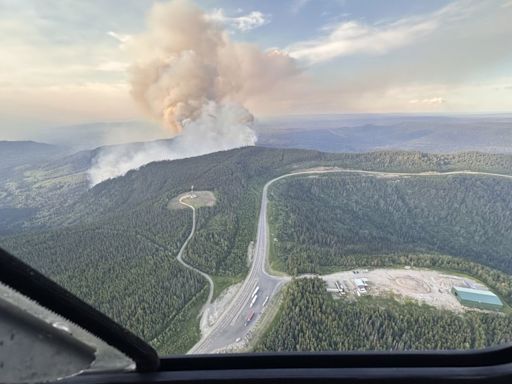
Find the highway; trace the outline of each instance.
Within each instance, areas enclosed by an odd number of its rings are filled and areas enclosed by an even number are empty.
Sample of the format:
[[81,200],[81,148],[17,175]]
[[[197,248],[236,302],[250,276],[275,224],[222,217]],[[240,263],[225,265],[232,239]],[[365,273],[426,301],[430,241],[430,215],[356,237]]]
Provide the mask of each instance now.
[[[269,240],[269,232],[267,221],[268,189],[274,182],[288,177],[312,174],[337,173],[350,173],[392,177],[407,176],[428,176],[467,175],[482,175],[500,177],[512,179],[512,175],[506,175],[482,172],[468,171],[434,172],[421,172],[417,173],[405,172],[386,172],[349,169],[331,168],[330,169],[308,170],[286,174],[275,178],[266,183],[263,189],[258,222],[257,237],[250,269],[248,274],[239,290],[224,312],[219,318],[208,333],[202,336],[201,340],[187,353],[192,354],[201,354],[221,352],[230,346],[243,343],[253,330],[264,309],[263,304],[268,295],[270,301],[280,288],[287,282],[292,279],[287,276],[274,276],[268,273],[266,269]],[[249,307],[253,299],[253,292],[259,287],[258,296],[252,308]],[[253,311],[251,322],[246,320]]]
[[[241,287],[227,308],[207,335],[203,335],[202,339],[187,353],[197,354],[212,353],[235,343],[239,338],[243,341],[258,320],[263,310],[263,304],[267,296],[271,299],[282,285],[291,278],[287,277],[271,276],[265,269],[267,259],[268,245],[267,208],[268,198],[267,194],[269,186],[274,182],[284,177],[291,176],[291,174],[278,177],[266,183],[263,190],[258,222],[257,236],[250,270]],[[258,297],[251,309],[250,304],[253,298],[252,294],[259,286]],[[255,311],[252,320],[246,325],[247,318],[252,311]]]

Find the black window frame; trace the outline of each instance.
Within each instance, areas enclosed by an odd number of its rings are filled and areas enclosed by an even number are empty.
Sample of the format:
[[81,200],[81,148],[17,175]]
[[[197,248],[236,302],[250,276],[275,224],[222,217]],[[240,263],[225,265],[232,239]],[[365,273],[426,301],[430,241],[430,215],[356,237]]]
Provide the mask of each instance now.
[[120,383],[194,383],[198,382],[227,383],[310,382],[317,383],[337,382],[364,383],[488,383],[512,383],[512,343],[479,350],[455,351],[365,352],[281,353],[254,353],[168,356],[160,358],[152,347],[141,339],[33,268],[0,248],[0,281],[12,288],[88,331],[130,357],[136,364],[136,372],[83,374],[60,381],[64,383],[85,384]]

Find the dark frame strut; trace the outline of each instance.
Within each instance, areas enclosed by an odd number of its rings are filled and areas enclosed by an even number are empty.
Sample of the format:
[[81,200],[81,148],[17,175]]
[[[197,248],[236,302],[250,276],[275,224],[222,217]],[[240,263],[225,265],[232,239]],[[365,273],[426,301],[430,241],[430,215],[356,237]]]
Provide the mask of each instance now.
[[0,281],[11,288],[39,303],[42,306],[60,315],[88,331],[128,356],[136,363],[137,371],[141,372],[156,371],[159,367],[160,360],[156,352],[151,346],[135,335],[115,322],[107,316],[71,293],[30,266],[16,258],[0,248]]
[[200,382],[233,383],[305,382],[312,383],[337,382],[350,383],[460,383],[512,383],[512,343],[480,350],[458,351],[360,352],[284,353],[232,354],[159,357],[154,349],[147,343],[37,271],[0,248],[0,281],[19,292],[92,333],[135,361],[138,372],[106,373],[90,373],[63,380],[67,383],[82,384],[123,383],[196,383]]

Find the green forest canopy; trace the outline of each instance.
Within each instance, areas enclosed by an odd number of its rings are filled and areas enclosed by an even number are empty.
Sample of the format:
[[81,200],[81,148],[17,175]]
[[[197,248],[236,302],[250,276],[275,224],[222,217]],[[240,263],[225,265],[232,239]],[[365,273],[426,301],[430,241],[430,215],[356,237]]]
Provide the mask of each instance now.
[[12,209],[32,209],[22,221],[0,222],[0,245],[29,263],[155,345],[161,353],[183,352],[192,346],[199,336],[197,316],[201,307],[200,298],[205,298],[206,280],[179,265],[174,258],[190,230],[191,218],[189,210],[168,210],[168,202],[194,185],[197,190],[213,191],[217,200],[216,206],[198,209],[198,227],[185,256],[187,262],[214,276],[234,278],[244,276],[247,270],[247,247],[255,237],[257,217],[263,185],[272,178],[290,171],[324,165],[363,169],[411,171],[470,169],[506,173],[512,171],[512,156],[471,153],[454,155],[429,155],[411,152],[380,152],[368,154],[329,154],[312,151],[250,147],[181,160],[152,163],[118,178],[109,180],[87,190],[84,177],[90,154],[82,154],[32,168],[17,175],[13,187],[1,190],[3,202],[10,202]]
[[294,281],[287,287],[281,308],[273,323],[256,346],[254,351],[362,351],[373,350],[384,351],[472,349],[498,345],[512,341],[512,317],[496,314],[470,312],[460,315],[452,312],[414,303],[401,304],[393,300],[386,300],[368,296],[352,301],[345,299],[334,300],[326,291],[324,282],[319,278],[302,278]]

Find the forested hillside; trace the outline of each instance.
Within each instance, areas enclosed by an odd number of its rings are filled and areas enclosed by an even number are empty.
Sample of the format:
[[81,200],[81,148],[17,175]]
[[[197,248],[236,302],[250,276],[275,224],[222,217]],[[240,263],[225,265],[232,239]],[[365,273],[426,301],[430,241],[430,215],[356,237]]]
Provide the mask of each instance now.
[[[369,153],[332,154],[313,151],[288,149],[282,150],[257,147],[248,147],[194,158],[160,163],[167,170],[163,172],[153,163],[137,172],[133,171],[122,177],[102,183],[92,190],[88,190],[87,171],[92,165],[101,148],[30,163],[26,166],[16,168],[8,167],[11,172],[7,175],[0,174],[0,209],[31,209],[33,214],[25,218],[22,226],[6,221],[0,224],[0,235],[11,229],[17,232],[35,227],[67,225],[76,220],[92,220],[96,218],[95,212],[108,213],[116,208],[123,208],[139,204],[145,199],[161,194],[164,188],[177,185],[171,182],[177,177],[177,182],[186,181],[178,168],[184,167],[192,181],[212,168],[221,167],[238,167],[253,173],[247,175],[248,180],[258,176],[264,177],[310,166],[323,165],[369,170],[420,171],[436,170],[441,171],[470,169],[489,172],[512,173],[512,155],[485,154],[474,152],[454,154],[428,154],[416,152],[400,152],[388,151]],[[8,143],[14,152],[18,143]],[[222,174],[223,180],[229,174]],[[141,181],[147,182],[144,186]]]
[[0,153],[2,156],[2,160],[0,164],[0,176],[6,175],[7,173],[12,174],[13,169],[20,166],[35,164],[35,163],[54,159],[66,153],[66,148],[58,146],[31,141],[0,141]]
[[[490,176],[458,175],[444,176],[378,177],[353,174],[332,174],[319,176],[289,178],[281,181],[271,189],[271,224],[274,232],[273,254],[275,258],[275,266],[293,274],[322,271],[330,267],[381,266],[396,264],[399,255],[409,255],[406,262],[415,265],[432,266],[425,257],[417,257],[417,264],[411,254],[426,253],[444,254],[462,258],[500,270],[508,274],[512,273],[512,194],[512,180]],[[463,268],[468,272],[473,270],[467,265]],[[437,267],[442,265],[440,255]],[[436,261],[431,256],[430,263]]]
[[[95,156],[95,151],[84,151],[76,153],[57,157],[51,156],[20,166],[9,168],[9,174],[3,174],[0,170],[0,236],[9,233],[18,233],[22,231],[48,227],[53,221],[60,225],[64,224],[63,218],[68,210],[69,205],[75,202],[87,192],[88,188],[87,171],[91,164],[91,159]],[[8,213],[10,217],[5,219],[4,212]]]
[[471,312],[461,315],[451,312],[413,303],[401,304],[395,301],[373,298],[369,296],[353,301],[343,299],[335,300],[326,292],[324,282],[318,278],[296,280],[287,288],[280,311],[272,325],[256,347],[256,351],[334,351],[379,350],[384,351],[462,349],[481,348],[501,344],[512,341],[512,317],[498,314],[487,314]]
[[4,188],[10,202],[5,208],[32,209],[23,225],[11,227],[0,219],[0,234],[4,230],[0,245],[47,274],[153,344],[163,353],[184,352],[197,340],[199,333],[197,316],[206,296],[206,281],[177,264],[175,258],[191,227],[191,212],[187,210],[169,210],[168,202],[194,185],[196,190],[213,191],[217,201],[216,206],[197,209],[197,229],[185,255],[186,261],[215,277],[240,278],[247,272],[247,247],[255,237],[257,216],[263,185],[272,178],[290,171],[324,165],[363,169],[430,170],[472,169],[506,173],[512,171],[512,156],[473,154],[454,155],[427,155],[416,153],[381,152],[370,154],[328,154],[312,151],[271,149],[251,147],[180,160],[152,163],[118,178],[106,181],[87,190],[85,173],[92,153],[85,152],[43,165],[23,175],[17,185],[24,188]]
[[27,232],[1,238],[0,245],[31,264],[158,347],[162,353],[185,352],[199,337],[197,315],[206,297],[207,281],[178,264],[175,259],[181,245],[190,231],[191,213],[187,210],[172,210],[168,208],[169,201],[176,196],[189,190],[192,184],[196,189],[213,190],[217,199],[216,206],[198,209],[197,231],[185,256],[188,262],[215,276],[242,276],[247,268],[247,248],[254,235],[259,196],[263,183],[282,168],[320,156],[316,153],[301,151],[271,151],[256,161],[242,151],[233,151],[180,161],[155,163],[129,173],[124,177],[100,184],[63,209],[47,225],[53,229]]

